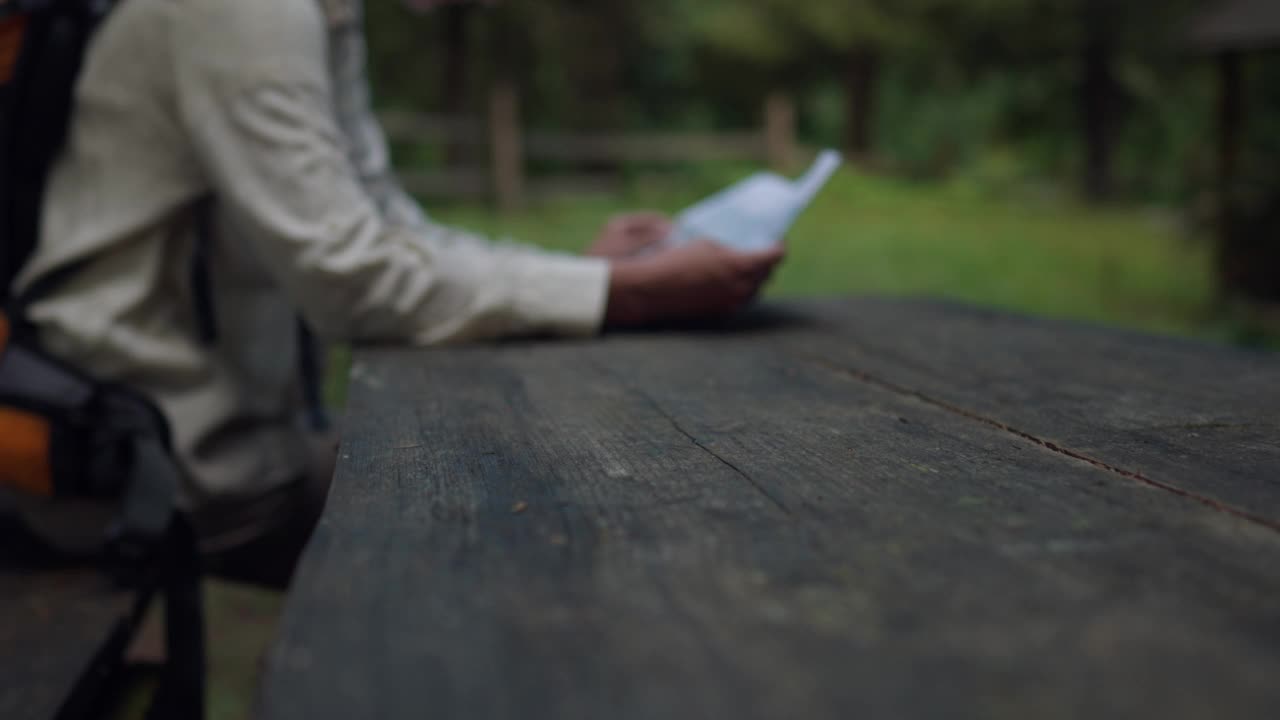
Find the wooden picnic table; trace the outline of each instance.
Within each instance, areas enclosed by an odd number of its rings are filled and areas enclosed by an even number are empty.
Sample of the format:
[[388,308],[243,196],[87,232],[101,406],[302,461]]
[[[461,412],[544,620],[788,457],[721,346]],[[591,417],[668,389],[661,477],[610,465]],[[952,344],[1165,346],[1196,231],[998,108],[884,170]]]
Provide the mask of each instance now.
[[327,509],[300,568],[258,703],[262,718],[1056,718],[1060,717],[1277,718],[1280,714],[1280,371],[1276,356],[1062,322],[1029,319],[933,301],[858,299],[767,305],[723,328],[435,351],[364,349],[355,358],[340,462]]

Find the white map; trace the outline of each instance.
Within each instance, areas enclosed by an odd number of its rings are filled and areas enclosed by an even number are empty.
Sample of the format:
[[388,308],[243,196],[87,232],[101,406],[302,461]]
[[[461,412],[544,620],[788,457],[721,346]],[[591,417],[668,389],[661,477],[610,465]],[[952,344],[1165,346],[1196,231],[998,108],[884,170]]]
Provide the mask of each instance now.
[[709,238],[739,251],[760,251],[779,243],[798,216],[810,203],[843,161],[840,154],[833,150],[824,150],[817,158],[811,167],[800,179],[793,181],[773,173],[757,173],[685,210],[678,216],[675,227],[666,242],[670,245],[683,245],[700,238]]

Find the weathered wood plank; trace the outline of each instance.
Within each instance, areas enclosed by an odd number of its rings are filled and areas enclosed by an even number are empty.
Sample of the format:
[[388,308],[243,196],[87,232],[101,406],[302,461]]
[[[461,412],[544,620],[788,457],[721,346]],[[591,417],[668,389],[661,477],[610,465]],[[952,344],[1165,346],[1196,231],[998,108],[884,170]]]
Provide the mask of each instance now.
[[[134,600],[129,594],[113,588],[102,573],[94,570],[25,571],[0,563],[0,718],[7,720],[52,720],[72,697],[82,680],[86,689],[94,684],[94,663],[109,644],[122,642]],[[96,698],[81,696],[78,701],[91,702]]]
[[272,654],[260,709],[263,718],[389,717],[919,717],[1270,717],[1280,700],[1280,532],[1063,455],[913,396],[850,377],[809,359],[818,331],[802,325],[753,333],[625,337],[594,344],[535,344],[431,353],[376,351],[361,353],[350,401],[342,457],[329,505],[289,600],[280,641]]
[[806,305],[806,315],[820,323],[791,344],[797,356],[910,396],[917,396],[1029,435],[1175,491],[1189,493],[1208,503],[1219,503],[1280,529],[1280,360],[1273,354],[1230,350],[1206,344],[1062,322],[1046,322],[939,302],[866,299],[854,302],[828,302]]

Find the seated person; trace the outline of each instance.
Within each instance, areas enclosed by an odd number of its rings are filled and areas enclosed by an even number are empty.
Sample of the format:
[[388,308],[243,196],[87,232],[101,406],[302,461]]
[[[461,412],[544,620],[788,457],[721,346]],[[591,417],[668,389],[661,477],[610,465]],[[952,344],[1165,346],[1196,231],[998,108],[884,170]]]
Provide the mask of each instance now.
[[384,136],[370,113],[359,0],[127,0],[112,13],[95,38],[80,80],[68,144],[50,179],[39,245],[19,282],[24,288],[67,268],[75,269],[28,308],[44,347],[103,380],[123,382],[153,399],[169,418],[176,452],[186,475],[179,502],[189,511],[211,570],[242,579],[283,587],[318,516],[331,474],[333,443],[320,449],[302,419],[297,312],[325,339],[433,345],[533,334],[588,336],[606,327],[628,327],[731,312],[750,300],[781,258],[781,251],[741,255],[708,242],[654,251],[668,226],[662,217],[629,215],[608,224],[588,257],[561,255],[513,244],[496,244],[432,223],[391,176]]

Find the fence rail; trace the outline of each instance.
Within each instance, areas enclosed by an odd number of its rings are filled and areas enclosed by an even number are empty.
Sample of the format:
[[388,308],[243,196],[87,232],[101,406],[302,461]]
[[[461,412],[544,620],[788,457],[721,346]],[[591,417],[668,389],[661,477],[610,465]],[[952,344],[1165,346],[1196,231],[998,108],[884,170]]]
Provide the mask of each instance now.
[[[785,172],[793,167],[796,155],[794,106],[788,96],[777,92],[765,99],[762,128],[727,132],[653,133],[604,132],[590,133],[524,129],[521,122],[518,96],[510,86],[498,86],[491,91],[488,115],[457,116],[388,110],[380,116],[388,135],[396,141],[437,143],[455,148],[478,148],[486,151],[488,164],[403,173],[405,187],[416,194],[434,198],[491,199],[502,209],[518,208],[529,195],[540,197],[565,191],[617,188],[619,181],[617,173],[599,172],[598,167],[638,163],[671,164],[733,160],[760,162]],[[530,161],[596,168],[593,172],[561,172],[530,179],[527,166]]]
[[451,116],[440,114],[399,110],[387,110],[378,114],[387,135],[396,139],[409,139],[432,142],[452,142],[457,144],[486,146],[491,140],[487,127],[487,119],[482,116]]
[[764,158],[765,145],[759,132],[631,134],[622,133],[572,134],[556,132],[530,132],[525,141],[526,156],[530,159],[572,162],[637,162],[670,163]]

